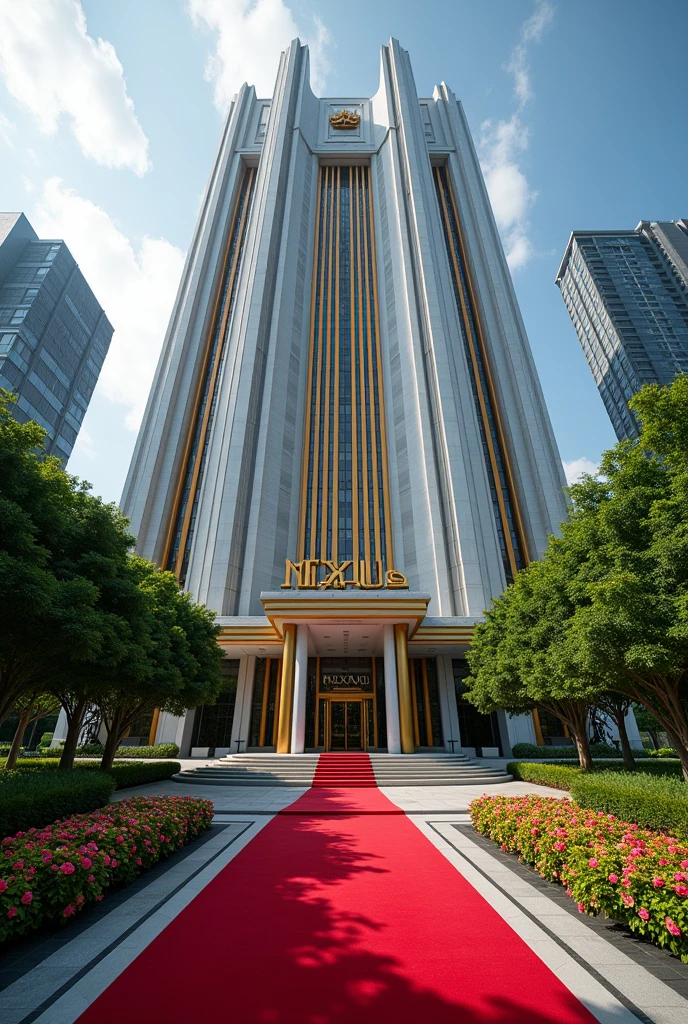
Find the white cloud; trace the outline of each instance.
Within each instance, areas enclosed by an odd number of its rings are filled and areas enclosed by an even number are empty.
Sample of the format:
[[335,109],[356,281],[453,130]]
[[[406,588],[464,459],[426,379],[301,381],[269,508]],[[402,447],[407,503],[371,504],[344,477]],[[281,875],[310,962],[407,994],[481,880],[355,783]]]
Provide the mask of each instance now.
[[482,167],[497,223],[505,248],[509,265],[513,271],[525,265],[535,253],[529,237],[529,212],[538,194],[531,188],[520,165],[522,154],[528,149],[530,132],[521,115],[526,105],[533,97],[529,60],[529,46],[541,42],[545,29],[553,21],[554,9],[548,0],[537,0],[532,14],[521,27],[520,40],[503,67],[514,76],[514,94],[518,104],[517,111],[508,119],[495,122],[488,120],[482,124],[478,147]]
[[44,135],[57,132],[62,114],[70,118],[74,134],[85,155],[109,167],[128,167],[141,176],[149,169],[148,141],[135,115],[133,103],[128,95],[122,67],[111,43],[88,35],[85,14],[78,0],[0,0],[0,69],[9,92],[35,119]]
[[10,148],[14,148],[14,142],[13,137],[17,127],[0,111],[0,139]]
[[316,93],[321,93],[329,67],[326,52],[330,39],[329,32],[319,17],[314,16],[311,30],[299,28],[290,8],[281,0],[188,0],[188,11],[196,25],[201,25],[217,34],[215,52],[208,57],[205,71],[206,79],[214,84],[214,101],[221,113],[225,113],[231,100],[245,80],[254,85],[259,96],[264,97],[272,96],[280,54],[297,35],[310,46],[311,85]]
[[585,473],[594,476],[599,472],[599,466],[586,457],[580,457],[580,458],[568,461],[563,461],[563,465],[566,478],[568,485],[577,482]]
[[46,181],[30,219],[40,237],[64,239],[115,330],[114,336],[100,378],[100,385],[106,397],[127,407],[125,422],[130,429],[136,430],[141,420],[183,267],[184,257],[182,252],[164,239],[144,237],[137,251],[104,210],[65,186],[57,177]]

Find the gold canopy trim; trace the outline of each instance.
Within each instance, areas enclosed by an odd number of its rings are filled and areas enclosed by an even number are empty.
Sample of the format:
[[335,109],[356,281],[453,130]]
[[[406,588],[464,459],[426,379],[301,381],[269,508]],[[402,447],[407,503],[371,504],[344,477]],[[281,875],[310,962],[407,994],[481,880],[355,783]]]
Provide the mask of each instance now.
[[351,130],[357,128],[360,123],[360,115],[351,111],[345,109],[339,111],[335,114],[331,115],[329,119],[330,124],[334,129],[341,130]]

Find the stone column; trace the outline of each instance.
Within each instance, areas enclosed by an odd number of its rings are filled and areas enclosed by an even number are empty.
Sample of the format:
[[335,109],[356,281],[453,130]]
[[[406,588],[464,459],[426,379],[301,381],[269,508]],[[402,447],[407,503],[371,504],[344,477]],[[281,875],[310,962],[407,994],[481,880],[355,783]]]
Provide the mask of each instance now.
[[399,698],[399,712],[401,747],[402,754],[415,754],[415,743],[413,725],[412,703],[408,661],[408,639],[407,624],[394,624],[394,631],[396,654],[398,694]]
[[390,624],[383,627],[384,652],[384,674],[387,739],[387,749],[390,754],[401,754],[399,710],[394,630],[394,626]]
[[296,625],[287,623],[284,627],[284,638],[280,687],[280,699],[276,753],[289,753],[291,744],[291,727],[293,700]]
[[304,753],[305,744],[306,704],[308,647],[308,626],[303,624],[296,627],[294,678],[293,713],[291,735],[291,753]]
[[436,659],[442,725],[445,747],[449,752],[458,752],[461,742],[451,655],[439,655]]
[[254,680],[255,676],[256,659],[255,655],[246,655],[241,657],[237,685],[237,690],[230,744],[230,753],[245,752],[248,745]]

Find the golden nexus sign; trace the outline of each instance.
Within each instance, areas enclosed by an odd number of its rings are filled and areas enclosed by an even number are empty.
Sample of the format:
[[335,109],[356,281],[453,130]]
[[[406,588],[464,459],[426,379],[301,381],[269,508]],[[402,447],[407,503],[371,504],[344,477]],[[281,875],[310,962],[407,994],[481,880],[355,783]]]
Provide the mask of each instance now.
[[287,558],[285,568],[285,579],[281,589],[293,589],[292,578],[296,583],[296,589],[344,589],[351,587],[362,589],[409,589],[408,580],[402,573],[392,569],[383,574],[381,561],[376,561],[374,571],[370,563],[360,559],[357,569],[351,559],[338,563],[326,560],[305,559],[296,563]]

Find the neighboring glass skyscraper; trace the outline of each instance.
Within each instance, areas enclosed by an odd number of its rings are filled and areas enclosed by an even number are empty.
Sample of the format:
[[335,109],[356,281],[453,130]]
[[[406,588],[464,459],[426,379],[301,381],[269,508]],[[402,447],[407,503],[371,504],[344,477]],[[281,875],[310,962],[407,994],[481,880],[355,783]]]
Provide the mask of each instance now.
[[646,383],[669,384],[677,373],[688,373],[688,220],[673,222],[641,222],[634,231],[577,231],[572,233],[556,279],[619,440],[638,435],[638,425],[628,406],[629,399]]
[[380,88],[374,97],[317,98],[310,89],[308,51],[296,39],[282,57],[272,100],[243,85],[231,107],[202,207],[121,502],[142,554],[173,571],[186,590],[219,614],[226,684],[220,706],[196,709],[180,720],[161,713],[149,730],[156,740],[176,740],[182,749],[298,752],[328,749],[388,750],[502,748],[539,737],[537,720],[466,714],[461,695],[472,628],[521,567],[542,553],[565,514],[563,470],[464,111],[445,84],[419,99],[408,55],[394,39],[382,49]]
[[66,463],[72,450],[111,341],[113,329],[64,242],[57,240],[40,240],[24,215],[20,213],[0,213],[0,386],[19,395],[13,410],[18,421],[36,420],[48,431],[47,450]]

